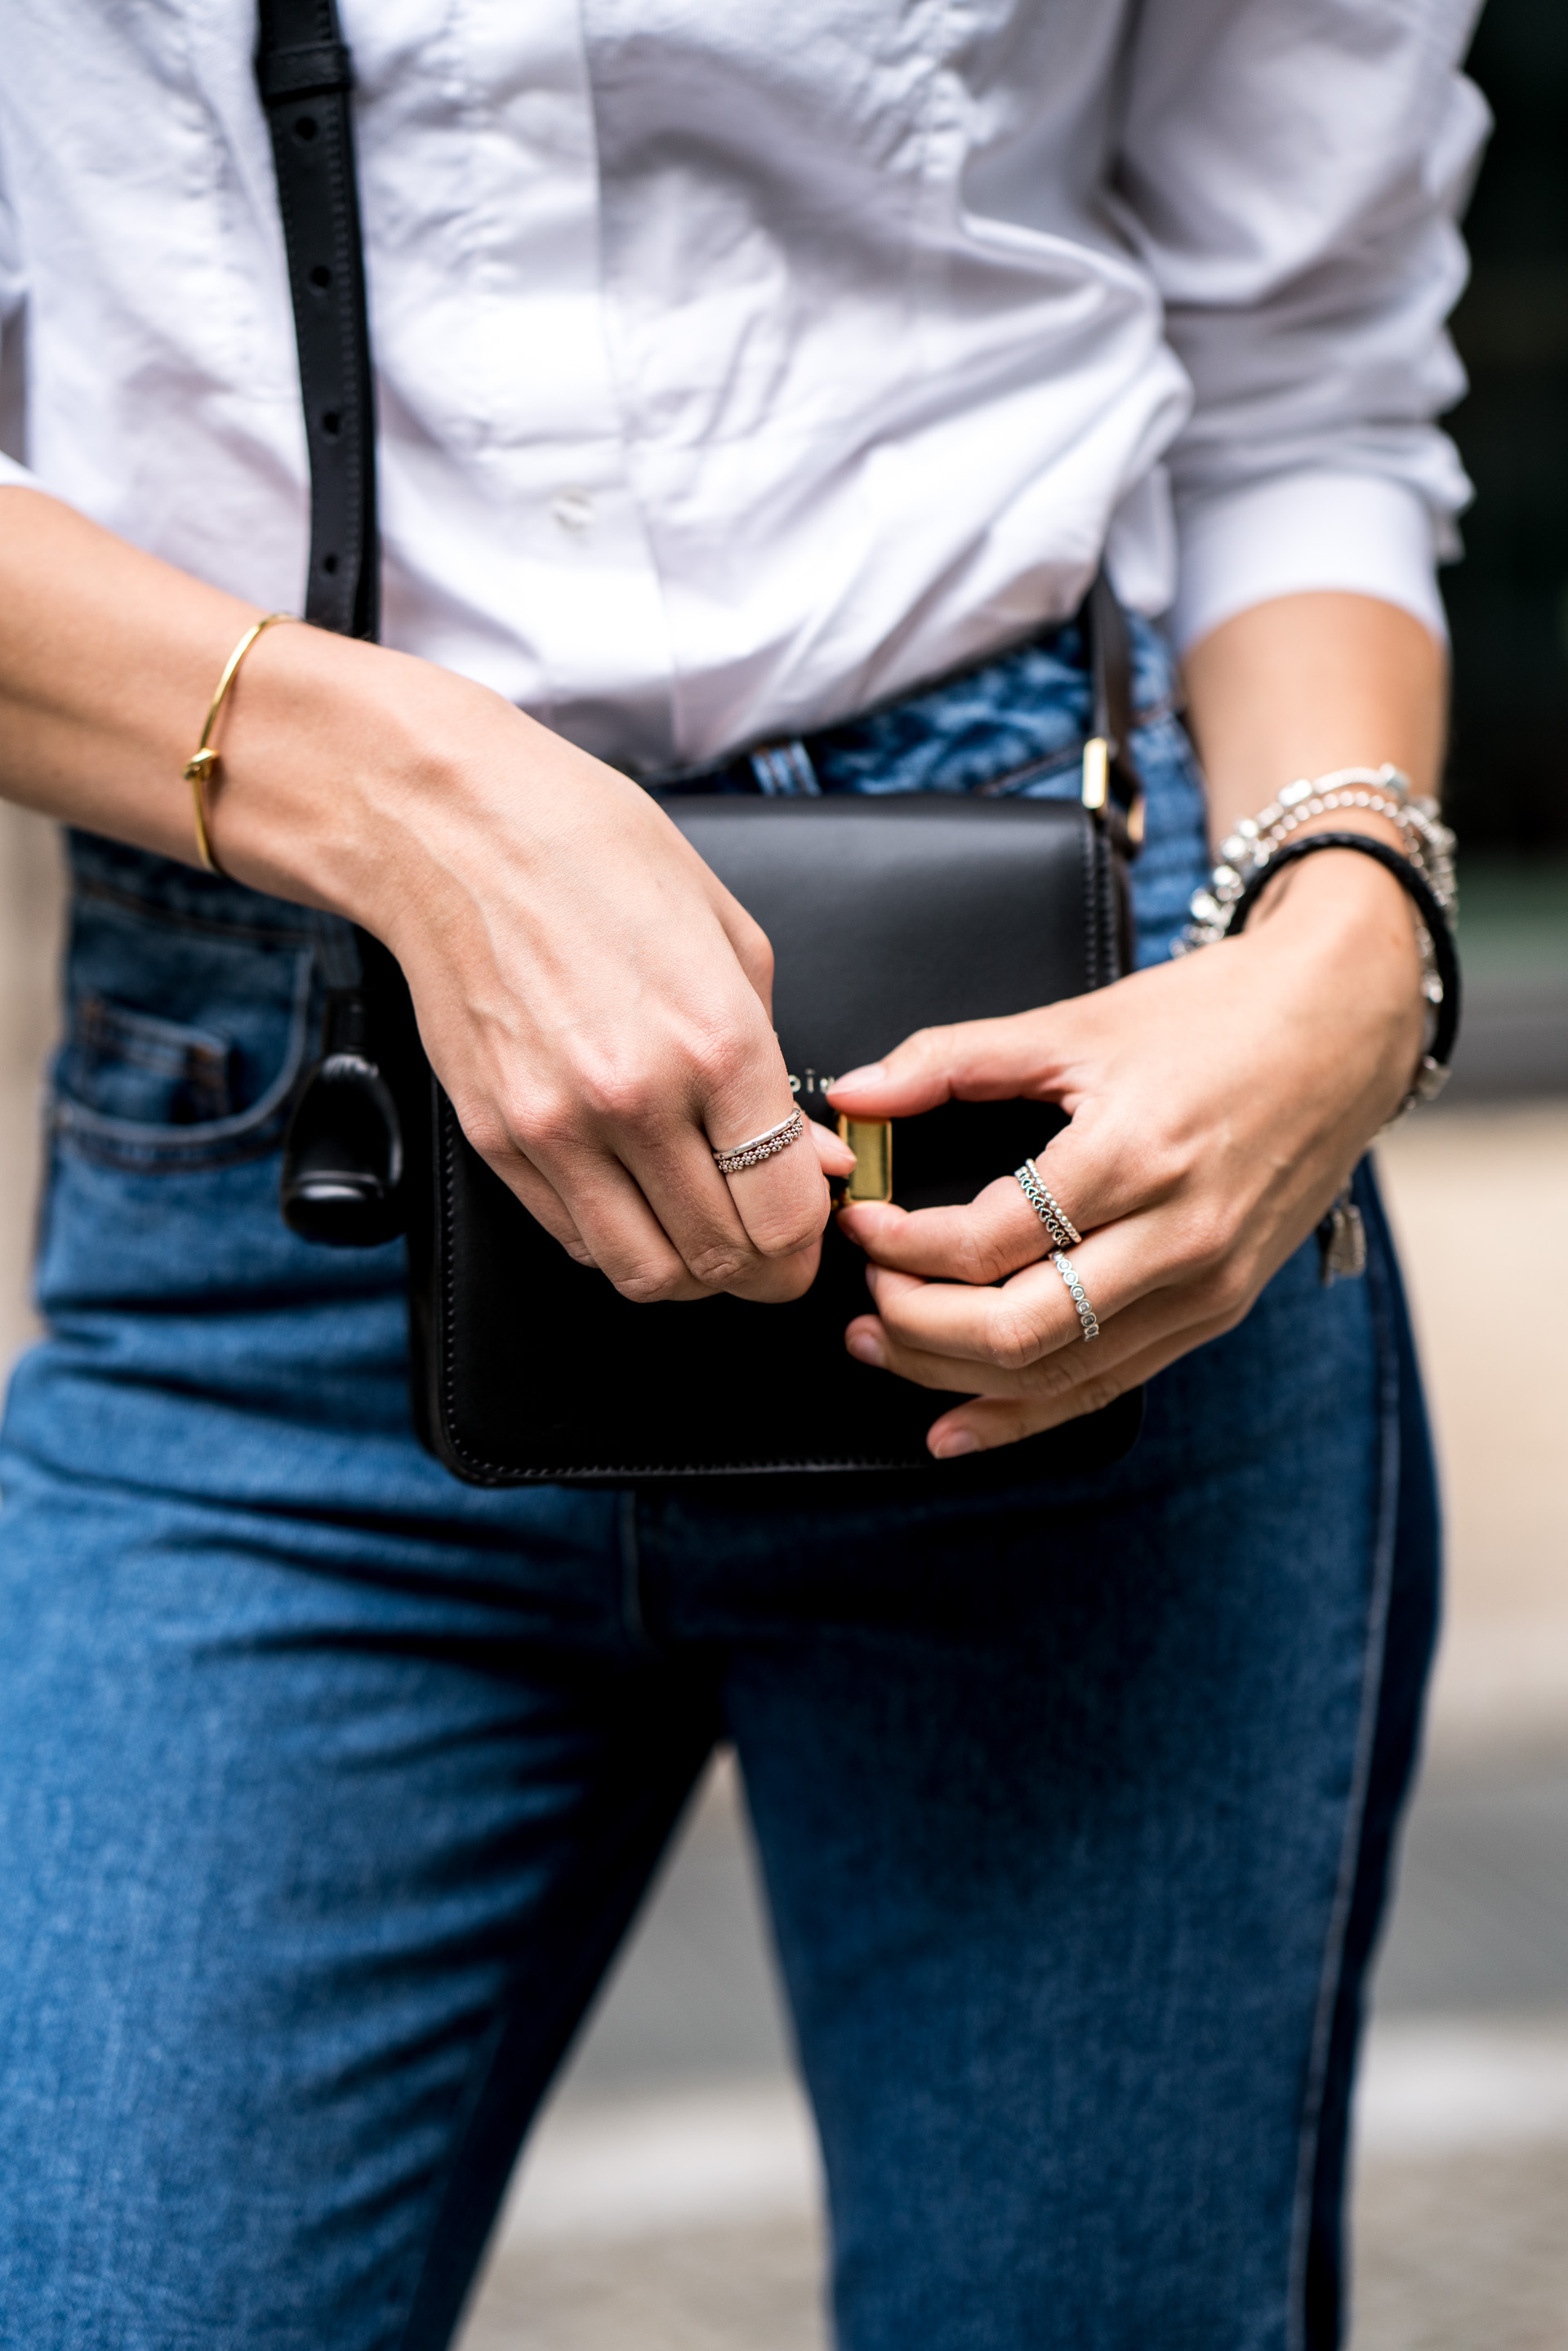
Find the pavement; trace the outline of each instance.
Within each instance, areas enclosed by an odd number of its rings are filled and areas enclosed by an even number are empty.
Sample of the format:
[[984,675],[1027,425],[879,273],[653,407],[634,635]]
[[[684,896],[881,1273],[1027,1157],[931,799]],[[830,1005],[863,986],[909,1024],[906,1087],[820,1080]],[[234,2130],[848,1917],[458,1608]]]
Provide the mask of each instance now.
[[[1407,1828],[1397,1904],[1380,1961],[1358,2119],[1354,2351],[1568,2351],[1568,1487],[1561,1422],[1568,1387],[1568,874],[1495,866],[1467,879],[1468,1053],[1446,1103],[1396,1129],[1379,1155],[1420,1329],[1443,1464],[1450,1536],[1449,1600],[1422,1785]],[[473,2351],[826,2351],[820,2181],[814,2135],[793,2072],[735,1772],[720,1759],[622,1954],[521,2164],[459,2343]],[[53,846],[43,828],[0,807],[0,1357],[28,1333],[24,1283],[36,1150],[37,1068],[49,1028],[47,964],[59,917]]]

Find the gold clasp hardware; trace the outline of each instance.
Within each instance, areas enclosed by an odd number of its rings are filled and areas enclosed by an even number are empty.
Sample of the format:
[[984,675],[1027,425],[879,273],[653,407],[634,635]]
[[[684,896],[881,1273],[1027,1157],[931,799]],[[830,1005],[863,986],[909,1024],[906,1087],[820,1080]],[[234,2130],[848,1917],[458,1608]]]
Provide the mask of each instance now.
[[891,1121],[858,1120],[841,1115],[838,1121],[838,1134],[855,1154],[855,1168],[848,1179],[845,1194],[846,1204],[892,1201],[891,1153]]
[[[1096,737],[1089,738],[1084,745],[1082,766],[1082,803],[1088,811],[1103,815],[1110,802],[1110,752],[1107,738]],[[1125,813],[1126,841],[1130,855],[1141,849],[1145,835],[1145,804],[1141,792],[1132,801]]]
[[1094,812],[1104,810],[1109,793],[1109,746],[1105,737],[1094,737],[1085,741],[1082,764],[1082,801],[1085,809]]

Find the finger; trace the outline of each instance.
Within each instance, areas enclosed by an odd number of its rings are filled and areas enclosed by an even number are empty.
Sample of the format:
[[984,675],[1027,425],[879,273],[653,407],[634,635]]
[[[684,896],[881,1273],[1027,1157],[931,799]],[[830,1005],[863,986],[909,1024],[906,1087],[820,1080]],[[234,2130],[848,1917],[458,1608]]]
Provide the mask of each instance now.
[[[1024,1370],[1082,1335],[1077,1309],[1053,1260],[1044,1259],[1024,1268],[996,1288],[945,1281],[928,1281],[873,1264],[866,1278],[880,1319],[899,1344],[960,1362]],[[1070,1260],[1103,1326],[1169,1278],[1129,1231],[1130,1221],[1073,1251]]]
[[[991,1283],[1047,1254],[1056,1245],[1013,1174],[993,1179],[967,1205],[908,1211],[888,1203],[847,1204],[837,1212],[841,1229],[875,1262],[932,1279]],[[1082,1236],[1169,1201],[1183,1182],[1186,1162],[1155,1150],[1145,1134],[1128,1131],[1120,1114],[1090,1102],[1035,1157],[1036,1175]]]
[[652,1216],[637,1187],[612,1159],[593,1150],[525,1151],[514,1141],[480,1143],[474,1140],[475,1121],[464,1119],[465,1130],[486,1163],[576,1263],[599,1269],[631,1298],[692,1299],[710,1294],[689,1272]]
[[1071,1375],[1061,1366],[1066,1349],[1031,1365],[1006,1366],[913,1347],[896,1337],[880,1317],[865,1317],[850,1323],[845,1344],[855,1360],[923,1387],[967,1395],[1019,1398],[1038,1395]]
[[[528,1155],[517,1148],[481,1154],[528,1210],[579,1263],[598,1268],[623,1294],[639,1302],[695,1299],[714,1294],[715,1286],[693,1272],[669,1238],[636,1181],[622,1164],[600,1150],[558,1147],[548,1155]],[[731,1256],[749,1266],[758,1261],[719,1184],[719,1214],[725,1218]],[[811,1279],[808,1271],[787,1294],[797,1294]]]
[[967,1205],[909,1212],[887,1203],[849,1204],[839,1211],[840,1228],[878,1265],[925,1277],[972,1284],[990,1284],[1041,1258],[1054,1244],[1015,1179],[1010,1175],[992,1181]]
[[1087,1353],[1076,1304],[1054,1263],[1031,1267],[998,1289],[983,1290],[937,1283],[873,1268],[867,1274],[878,1311],[851,1325],[845,1339],[853,1355],[922,1384],[997,1395],[1030,1395],[1082,1378],[1195,1323],[1239,1320],[1268,1273],[1260,1267],[1249,1278],[1233,1265],[1218,1276],[1183,1277],[1168,1266],[1153,1278],[1114,1270],[1125,1226],[1070,1257],[1102,1327]]
[[842,1179],[852,1174],[856,1164],[856,1154],[834,1131],[817,1119],[808,1119],[806,1132],[824,1175],[835,1180]]
[[747,1229],[733,1179],[725,1181],[700,1134],[689,1129],[663,1147],[628,1147],[622,1165],[643,1206],[692,1280],[705,1293],[727,1292],[758,1302],[779,1302],[801,1295],[814,1277],[820,1256],[821,1238],[831,1207],[826,1184],[813,1155],[803,1155],[808,1186],[805,1211],[778,1212],[771,1227],[759,1216],[768,1236],[780,1240],[764,1252]]
[[1132,1307],[1092,1342],[1085,1342],[1074,1311],[1071,1339],[1031,1364],[1007,1365],[911,1346],[894,1334],[882,1316],[859,1318],[846,1331],[846,1345],[856,1359],[921,1386],[995,1399],[1038,1403],[1121,1368],[1155,1346],[1171,1345],[1179,1353],[1183,1345],[1196,1343],[1181,1334],[1231,1327],[1238,1314],[1216,1310],[1198,1286],[1166,1290]]
[[[635,1182],[653,1216],[691,1274],[706,1288],[759,1299],[796,1295],[811,1274],[801,1270],[803,1253],[817,1251],[831,1205],[819,1158],[801,1134],[773,1156],[727,1179],[716,1165],[714,1150],[699,1126],[662,1116],[641,1130],[623,1131],[617,1143],[621,1162]],[[789,1107],[768,1118],[765,1107],[740,1134],[721,1124],[732,1149],[789,1119]],[[780,1282],[768,1268],[786,1262],[795,1270]]]
[[[820,1240],[831,1207],[825,1179],[823,1154],[812,1133],[816,1123],[805,1119],[801,1134],[772,1156],[720,1179],[752,1247],[763,1257],[790,1255]],[[731,1151],[789,1116],[794,1106],[786,1095],[786,1106],[748,1125],[730,1115],[722,1123],[709,1115],[714,1151]]]
[[573,1217],[587,1260],[596,1265],[623,1296],[639,1304],[711,1296],[714,1288],[689,1267],[627,1167],[608,1157],[586,1152],[573,1155],[570,1162],[550,1174],[570,1196]]
[[713,875],[717,916],[744,973],[760,1000],[771,1027],[772,1019],[772,997],[775,960],[772,946],[762,927]]
[[1060,1073],[1060,1056],[1052,1043],[1061,1023],[1057,1008],[1045,1008],[1013,1016],[926,1029],[912,1034],[877,1063],[863,1066],[841,1075],[828,1092],[834,1109],[852,1116],[889,1118],[914,1114],[951,1100],[1049,1099]]
[[502,1164],[489,1163],[532,1216],[561,1245],[575,1261],[589,1267],[593,1263],[592,1256],[566,1205],[547,1177],[525,1157],[514,1154]]
[[1222,1335],[1231,1323],[1218,1320],[1188,1325],[1107,1366],[1097,1369],[1051,1395],[1014,1398],[976,1398],[940,1416],[927,1431],[926,1445],[936,1459],[947,1459],[1009,1445],[1100,1409],[1151,1378],[1192,1348]]

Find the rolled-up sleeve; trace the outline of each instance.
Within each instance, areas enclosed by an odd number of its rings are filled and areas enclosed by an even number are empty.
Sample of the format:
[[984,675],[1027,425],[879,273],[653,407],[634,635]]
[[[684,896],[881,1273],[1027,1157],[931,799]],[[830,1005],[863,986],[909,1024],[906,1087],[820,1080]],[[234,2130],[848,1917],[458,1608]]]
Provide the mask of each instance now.
[[1457,451],[1433,421],[1460,395],[1465,378],[1444,326],[1467,272],[1457,224],[1490,123],[1483,99],[1459,70],[1478,0],[1147,0],[1131,57],[1118,183],[1131,233],[1166,301],[1168,339],[1193,381],[1193,413],[1168,454],[1180,554],[1173,632],[1185,646],[1248,605],[1306,589],[1350,590],[1394,601],[1442,633],[1435,563],[1458,548],[1454,520],[1470,493]]

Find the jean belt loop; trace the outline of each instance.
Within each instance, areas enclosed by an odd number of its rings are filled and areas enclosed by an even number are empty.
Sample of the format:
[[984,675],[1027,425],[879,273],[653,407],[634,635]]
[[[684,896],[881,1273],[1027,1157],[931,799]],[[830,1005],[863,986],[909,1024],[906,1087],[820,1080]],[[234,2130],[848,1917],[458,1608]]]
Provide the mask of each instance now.
[[792,738],[786,742],[755,750],[748,756],[759,790],[766,796],[821,796],[822,788],[807,746],[800,738]]

